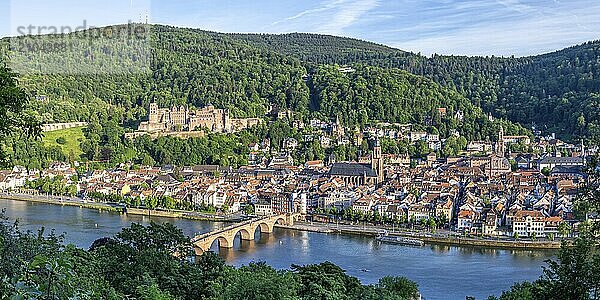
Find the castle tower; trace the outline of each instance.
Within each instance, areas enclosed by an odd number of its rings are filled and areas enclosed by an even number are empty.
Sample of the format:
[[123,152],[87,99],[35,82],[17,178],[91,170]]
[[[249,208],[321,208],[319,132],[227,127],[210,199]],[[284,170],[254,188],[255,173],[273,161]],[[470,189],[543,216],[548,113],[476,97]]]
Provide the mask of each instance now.
[[191,125],[190,110],[188,105],[185,105],[184,116],[184,124],[188,125],[187,126],[187,130],[189,131],[192,131]]
[[231,123],[229,112],[229,109],[223,109],[223,116],[222,123],[223,131],[227,132],[231,132],[233,131],[233,127]]
[[587,165],[586,159],[586,155],[584,141],[585,140],[581,139],[581,155],[583,162],[584,165]]
[[149,123],[158,123],[159,121],[158,110],[158,106],[155,102],[151,102],[149,106],[149,115],[148,113],[149,119]]
[[359,146],[362,144],[363,140],[363,135],[359,127],[357,126],[356,125],[355,134],[355,143],[358,147]]
[[371,166],[372,168],[376,173],[378,177],[378,181],[379,183],[383,182],[384,178],[383,161],[381,147],[379,139],[377,139],[374,146],[372,155],[371,160]]

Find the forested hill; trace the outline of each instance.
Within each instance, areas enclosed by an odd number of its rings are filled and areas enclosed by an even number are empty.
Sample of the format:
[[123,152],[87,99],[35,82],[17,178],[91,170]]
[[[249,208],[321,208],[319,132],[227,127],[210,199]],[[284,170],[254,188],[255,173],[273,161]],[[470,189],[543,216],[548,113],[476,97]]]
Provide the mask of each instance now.
[[469,99],[472,103],[497,117],[505,118],[529,126],[536,125],[547,132],[556,132],[566,138],[575,138],[583,136],[593,139],[596,143],[600,142],[600,79],[598,73],[600,69],[600,41],[594,41],[555,52],[536,56],[518,58],[447,56],[437,55],[426,57],[359,40],[311,34],[289,34],[285,35],[231,35],[250,44],[271,49],[287,55],[291,55],[308,63],[324,63],[345,65],[364,64],[386,68],[399,68],[414,74],[425,76],[444,86],[457,91]]
[[[145,117],[147,104],[154,99],[162,106],[187,103],[200,108],[209,102],[218,107],[229,108],[233,117],[264,116],[270,106],[294,110],[296,115],[306,120],[314,116],[332,120],[341,115],[345,125],[359,126],[380,121],[413,123],[427,130],[434,130],[430,125],[444,124],[441,128],[442,137],[447,136],[453,128],[469,139],[495,139],[497,126],[493,127],[479,107],[473,105],[461,95],[430,80],[398,70],[375,67],[357,67],[354,73],[343,73],[330,65],[314,65],[311,69],[312,76],[305,77],[309,72],[298,58],[261,47],[254,46],[229,35],[199,30],[155,25],[151,32],[151,70],[148,74],[102,75],[23,75],[20,81],[31,93],[47,95],[47,102],[36,101],[36,108],[45,122],[87,120],[99,111],[126,126],[132,128]],[[90,57],[89,63],[105,68],[110,54],[121,50],[110,44],[98,44],[87,49],[84,60]],[[348,50],[358,45],[374,54],[387,51],[396,52],[393,48],[353,40],[343,43]],[[81,58],[58,53],[57,57],[67,65]],[[440,106],[452,112],[445,116],[435,115]],[[455,111],[465,115],[462,122],[452,119]],[[522,129],[506,124],[509,132],[523,132]],[[341,42],[344,38],[328,37]],[[322,47],[317,43],[313,49]]]
[[263,116],[271,103],[307,113],[309,92],[301,77],[306,74],[305,69],[297,59],[235,41],[222,34],[164,26],[152,26],[149,45],[150,52],[149,72],[133,72],[120,75],[110,74],[111,63],[122,63],[111,60],[120,50],[118,45],[94,41],[83,57],[56,52],[56,57],[66,64],[76,62],[93,64],[102,71],[106,69],[106,74],[77,75],[38,75],[24,74],[19,81],[29,91],[35,94],[48,96],[48,103],[37,102],[38,108],[45,122],[87,120],[94,111],[113,105],[113,110],[124,112],[125,123],[138,121],[146,115],[146,109],[150,101],[157,101],[160,106],[165,107],[175,104],[190,104],[200,108],[209,102],[218,107],[230,109],[232,115],[241,117],[252,116]]
[[317,64],[338,64],[342,65],[351,63],[362,62],[384,67],[389,67],[394,65],[399,66],[398,62],[404,60],[408,57],[418,57],[418,55],[403,51],[383,45],[356,39],[336,36],[302,33],[291,33],[289,34],[228,34],[233,38],[245,41],[249,44],[263,48],[271,49],[280,53],[298,58],[302,61]]
[[[442,137],[449,137],[453,129],[469,140],[484,140],[494,138],[497,134],[498,126],[489,121],[481,109],[475,106],[464,97],[458,93],[442,87],[429,79],[411,74],[405,71],[397,69],[388,69],[370,66],[355,66],[355,71],[342,74],[337,67],[329,65],[321,65],[315,69],[308,83],[313,93],[312,101],[317,112],[327,116],[338,115],[343,123],[353,126],[364,124],[371,120],[384,120],[388,122],[405,123],[412,123],[430,132],[440,133]],[[504,123],[505,129],[513,133],[526,134],[524,128],[508,123]],[[446,114],[440,114],[437,108],[446,108]]]

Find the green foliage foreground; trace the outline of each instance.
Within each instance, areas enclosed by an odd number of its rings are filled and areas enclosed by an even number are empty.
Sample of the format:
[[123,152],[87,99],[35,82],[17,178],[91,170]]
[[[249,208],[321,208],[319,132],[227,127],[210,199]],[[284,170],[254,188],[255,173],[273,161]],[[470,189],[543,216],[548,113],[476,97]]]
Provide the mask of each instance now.
[[589,236],[584,236],[576,239],[572,247],[564,245],[559,252],[557,261],[548,261],[548,266],[544,268],[543,273],[538,280],[531,282],[516,283],[510,290],[503,292],[499,298],[492,296],[487,300],[509,300],[566,299],[580,300],[589,299],[600,299],[600,249],[597,243]]
[[226,265],[218,255],[208,252],[193,260],[193,247],[181,230],[170,224],[151,224],[147,226],[136,224],[124,229],[112,238],[99,239],[87,250],[64,244],[62,237],[53,233],[45,234],[43,229],[37,233],[21,232],[16,224],[10,224],[2,212],[0,226],[0,299],[141,299],[145,300],[174,299],[417,299],[419,294],[417,284],[403,277],[384,277],[376,285],[362,285],[357,278],[349,276],[339,267],[329,262],[304,266],[292,266],[291,270],[277,270],[263,263],[254,263],[238,268]]

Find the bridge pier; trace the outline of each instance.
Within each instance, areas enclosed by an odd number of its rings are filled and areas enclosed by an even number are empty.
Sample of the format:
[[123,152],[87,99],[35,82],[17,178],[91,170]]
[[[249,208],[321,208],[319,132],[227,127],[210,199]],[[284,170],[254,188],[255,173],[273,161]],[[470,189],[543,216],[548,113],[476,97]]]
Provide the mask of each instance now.
[[[242,240],[253,240],[254,238],[254,231],[249,231],[245,229],[242,229],[238,232],[240,232],[240,236]],[[235,234],[234,237],[232,238],[235,238]]]
[[194,246],[194,251],[196,256],[200,256],[206,251],[201,248],[195,245]]

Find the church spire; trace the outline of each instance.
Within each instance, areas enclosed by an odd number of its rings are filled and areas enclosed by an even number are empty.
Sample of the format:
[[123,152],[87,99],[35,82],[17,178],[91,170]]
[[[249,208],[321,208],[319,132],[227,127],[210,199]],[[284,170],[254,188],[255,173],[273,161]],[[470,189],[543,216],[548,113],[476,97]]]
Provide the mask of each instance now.
[[382,153],[380,141],[381,140],[377,139],[375,141],[371,158],[371,166],[373,170],[374,170],[378,177],[378,183],[379,183],[383,182],[384,178],[384,170]]
[[496,146],[497,151],[497,155],[502,156],[502,158],[505,154],[504,132],[504,131],[503,127],[501,124],[498,136],[497,147]]

